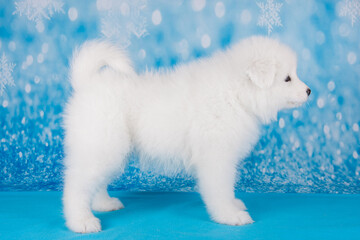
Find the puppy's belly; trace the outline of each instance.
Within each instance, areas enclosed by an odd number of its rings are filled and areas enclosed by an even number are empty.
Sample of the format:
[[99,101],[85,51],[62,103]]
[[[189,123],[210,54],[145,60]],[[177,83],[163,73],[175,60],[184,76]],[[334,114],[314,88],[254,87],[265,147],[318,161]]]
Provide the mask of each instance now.
[[191,171],[189,148],[186,143],[185,136],[185,131],[170,129],[160,124],[149,124],[138,129],[134,137],[134,143],[136,148],[140,155],[140,167],[142,170],[155,172],[167,176],[171,176],[184,170],[189,174]]
[[153,158],[183,158],[187,151],[187,147],[185,143],[185,130],[171,128],[171,126],[162,125],[158,123],[159,124],[153,124],[150,122],[144,124],[135,131],[134,138],[135,147],[141,152]]

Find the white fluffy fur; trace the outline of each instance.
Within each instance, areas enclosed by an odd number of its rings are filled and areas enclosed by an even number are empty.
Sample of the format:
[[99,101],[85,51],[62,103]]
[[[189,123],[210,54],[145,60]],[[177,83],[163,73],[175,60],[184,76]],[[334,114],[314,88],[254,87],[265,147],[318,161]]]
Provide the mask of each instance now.
[[[129,152],[135,149],[143,156],[140,161],[146,165],[154,165],[166,172],[173,173],[183,168],[194,175],[198,181],[199,190],[212,219],[219,223],[234,225],[248,224],[253,222],[241,200],[235,198],[234,187],[237,163],[249,153],[259,137],[259,125],[276,119],[278,110],[299,106],[308,99],[307,86],[298,79],[296,72],[296,56],[289,48],[274,40],[262,37],[254,37],[244,40],[223,52],[217,52],[214,56],[179,66],[166,72],[149,72],[142,74],[135,73],[129,60],[121,50],[104,41],[88,41],[74,55],[71,71],[71,79],[74,90],[66,108],[65,121],[66,136],[65,141],[66,157],[65,161],[64,210],[67,226],[75,232],[96,232],[101,230],[100,221],[92,213],[91,209],[101,211],[110,211],[124,208],[118,199],[110,197],[107,192],[107,186],[114,175],[121,173],[126,165],[126,158]],[[284,82],[288,75],[292,78],[291,82]]]

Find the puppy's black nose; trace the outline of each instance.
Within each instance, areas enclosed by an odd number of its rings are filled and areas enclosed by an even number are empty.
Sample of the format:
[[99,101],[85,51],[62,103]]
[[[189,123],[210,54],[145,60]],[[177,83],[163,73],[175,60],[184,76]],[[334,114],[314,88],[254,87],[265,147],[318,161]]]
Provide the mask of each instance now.
[[307,95],[309,96],[311,94],[311,90],[308,88],[306,91]]

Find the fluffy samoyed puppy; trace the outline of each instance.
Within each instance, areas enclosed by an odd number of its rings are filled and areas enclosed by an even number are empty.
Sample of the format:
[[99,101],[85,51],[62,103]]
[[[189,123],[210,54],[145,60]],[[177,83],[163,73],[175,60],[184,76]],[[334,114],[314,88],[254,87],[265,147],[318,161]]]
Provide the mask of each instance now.
[[297,64],[296,56],[290,48],[273,39],[262,37],[250,37],[224,51],[188,64],[182,64],[169,71],[136,73],[123,51],[105,41],[88,41],[74,54],[71,70],[71,81],[74,91],[66,106],[65,117],[65,171],[63,204],[67,227],[74,231],[84,233],[101,231],[100,220],[93,215],[92,210],[101,211],[113,211],[124,207],[120,200],[109,196],[107,190],[107,186],[116,174],[121,173],[126,166],[128,154],[135,149],[142,156],[139,162],[161,168],[163,172],[174,173],[183,168],[197,179],[200,194],[212,219],[219,223],[231,225],[245,225],[253,222],[243,202],[235,197],[234,190],[237,163],[249,153],[259,137],[260,124],[266,124],[276,119],[278,110],[296,107],[307,101],[311,91],[298,77],[296,72]]

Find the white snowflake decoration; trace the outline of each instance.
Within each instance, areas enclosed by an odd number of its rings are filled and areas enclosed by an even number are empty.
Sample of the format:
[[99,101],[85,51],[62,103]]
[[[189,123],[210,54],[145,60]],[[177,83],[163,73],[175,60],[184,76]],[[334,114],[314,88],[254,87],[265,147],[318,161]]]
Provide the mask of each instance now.
[[5,55],[5,53],[4,52],[0,60],[0,97],[4,93],[6,85],[11,86],[15,86],[15,84],[12,75],[13,69],[15,66],[15,64],[13,63],[9,63]]
[[23,0],[25,1],[15,2],[15,7],[16,9],[13,14],[17,14],[20,16],[24,15],[29,19],[27,20],[34,21],[36,24],[36,29],[41,33],[44,29],[44,25],[43,23],[44,19],[50,20],[54,13],[64,13],[64,10],[62,8],[64,4],[61,0]]
[[353,26],[360,16],[360,0],[346,0],[341,2],[342,4],[339,15],[345,17],[349,17],[351,20],[352,26]]
[[143,12],[146,7],[147,1],[148,0],[97,0],[97,6],[98,10],[102,12],[101,21],[101,31],[104,36],[119,43],[124,48],[128,47],[131,43],[130,41],[131,35],[134,35],[138,38],[145,36],[147,34],[146,25],[146,19],[143,15]]
[[263,27],[267,27],[268,33],[269,36],[273,29],[273,26],[276,26],[281,27],[282,25],[281,20],[279,15],[280,11],[281,8],[283,4],[281,3],[274,3],[274,0],[267,0],[266,3],[262,2],[261,3],[257,3],[258,6],[261,10],[261,15],[259,16],[257,25]]

